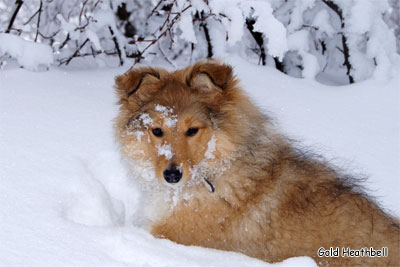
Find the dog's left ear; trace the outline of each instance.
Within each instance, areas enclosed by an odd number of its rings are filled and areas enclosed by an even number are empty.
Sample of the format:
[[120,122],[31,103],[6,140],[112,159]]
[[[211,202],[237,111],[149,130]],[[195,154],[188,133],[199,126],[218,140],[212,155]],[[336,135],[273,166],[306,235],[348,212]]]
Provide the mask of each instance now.
[[123,108],[127,108],[132,110],[136,110],[152,99],[155,94],[159,91],[159,86],[161,75],[164,75],[166,71],[162,69],[156,69],[149,67],[142,67],[140,68],[134,69],[122,75],[116,77],[115,82],[115,86],[117,94],[121,100],[118,102]]
[[202,62],[198,63],[193,66],[188,79],[188,83],[191,88],[207,92],[214,91],[215,89],[220,90],[226,90],[233,79],[233,70],[231,66],[217,62],[213,61],[209,61],[207,62]]

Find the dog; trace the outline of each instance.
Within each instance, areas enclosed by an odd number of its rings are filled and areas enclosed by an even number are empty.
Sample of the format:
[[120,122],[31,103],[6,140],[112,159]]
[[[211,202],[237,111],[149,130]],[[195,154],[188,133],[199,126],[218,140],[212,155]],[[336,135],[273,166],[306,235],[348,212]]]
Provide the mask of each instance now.
[[115,87],[119,100],[120,110],[115,120],[115,133],[124,159],[132,175],[143,191],[139,223],[156,237],[169,239],[177,243],[239,252],[269,262],[278,262],[290,257],[310,256],[320,265],[400,266],[399,245],[400,229],[398,219],[387,214],[364,193],[351,177],[336,170],[324,160],[302,151],[274,128],[271,119],[260,111],[250,100],[240,86],[231,66],[212,60],[203,60],[180,70],[169,72],[162,68],[139,67],[117,77]]

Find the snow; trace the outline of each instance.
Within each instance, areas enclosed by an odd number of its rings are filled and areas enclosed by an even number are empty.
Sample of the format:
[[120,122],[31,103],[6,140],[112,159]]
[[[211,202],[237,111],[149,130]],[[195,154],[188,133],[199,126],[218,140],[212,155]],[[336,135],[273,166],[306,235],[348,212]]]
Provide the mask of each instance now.
[[289,35],[288,38],[289,49],[293,51],[297,51],[302,58],[303,64],[302,77],[312,79],[317,75],[319,69],[319,65],[316,57],[309,53],[309,32],[305,30],[299,30]]
[[163,118],[166,126],[169,128],[171,128],[175,127],[178,121],[178,119],[177,115],[173,114],[173,109],[165,107],[160,105],[156,105],[155,108],[156,111],[161,112],[161,118]]
[[173,153],[172,150],[171,145],[165,143],[160,146],[161,145],[156,145],[158,156],[163,156],[168,160],[172,158],[173,157]]
[[[395,36],[383,19],[382,14],[389,9],[388,1],[356,0],[351,5],[345,13],[345,21],[346,25],[345,32],[347,37],[347,41],[350,51],[350,62],[352,66],[353,77],[358,81],[364,80],[372,76],[379,79],[386,80],[391,68],[394,63],[393,60],[399,60],[396,51],[396,45]],[[341,5],[349,4],[343,2]]]
[[164,115],[168,116],[170,112],[171,113],[172,113],[172,109],[168,109],[167,107],[157,104],[156,106],[155,104],[155,111],[162,112]]
[[143,124],[146,128],[151,124],[154,122],[152,118],[148,115],[150,114],[144,113],[143,113],[139,116],[139,120],[141,120]]
[[9,55],[17,60],[19,65],[30,70],[38,70],[40,65],[48,66],[53,63],[53,52],[50,46],[43,44],[25,40],[21,37],[15,35],[4,33],[0,33],[0,57],[5,54]]
[[[140,193],[134,177],[127,175],[113,136],[112,121],[118,111],[116,96],[112,87],[115,76],[125,72],[126,68],[104,68],[84,70],[84,66],[64,68],[52,68],[46,72],[32,72],[17,68],[11,61],[0,73],[0,230],[0,266],[235,266],[270,266],[268,264],[237,253],[176,244],[168,240],[156,239],[147,232],[135,226],[137,218],[135,212],[140,206]],[[346,86],[326,86],[309,79],[297,79],[289,77],[271,68],[253,65],[238,57],[232,57],[227,61],[234,66],[243,86],[260,107],[270,112],[284,133],[293,138],[300,140],[304,146],[324,155],[337,165],[354,174],[362,173],[370,177],[365,185],[381,205],[400,217],[399,193],[399,117],[400,111],[398,85],[400,81],[400,68],[391,69],[397,73],[389,80],[373,79]],[[287,259],[273,266],[315,266],[314,260],[306,257]],[[151,174],[142,173],[139,167],[136,174],[154,178]],[[142,121],[150,124],[149,117],[144,115]],[[210,141],[208,148],[211,154],[213,145]]]
[[382,31],[382,28],[387,28],[387,25],[381,20],[377,20],[373,26],[371,30],[371,37],[367,45],[367,55],[371,58],[375,58],[377,65],[373,74],[373,78],[379,79],[386,80],[391,77],[397,75],[397,73],[392,71],[392,65],[397,64],[400,60],[396,51],[396,47],[395,36],[389,31]]
[[266,46],[270,55],[275,56],[282,59],[287,49],[286,29],[282,23],[274,17],[272,8],[269,2],[257,0],[248,1],[230,0],[223,0],[218,1],[210,1],[209,6],[213,13],[218,14],[224,14],[224,16],[220,18],[221,23],[223,27],[218,26],[208,20],[211,39],[213,45],[214,53],[218,56],[225,56],[225,49],[229,49],[236,44],[243,41],[245,29],[245,22],[247,17],[252,17],[256,18],[256,22],[254,25],[254,31],[263,33],[267,39]]
[[142,137],[146,134],[142,131],[135,131],[134,133],[136,136],[138,141],[140,142]]
[[346,19],[346,23],[347,23],[351,33],[357,33],[362,34],[368,32],[373,26],[376,22],[382,20],[381,16],[385,11],[390,9],[388,1],[361,0],[354,0],[350,9],[348,15]]
[[315,0],[303,0],[301,1],[294,1],[294,5],[290,22],[287,28],[287,30],[291,33],[299,29],[304,24],[303,19],[304,11],[308,9],[313,7],[315,4]]
[[71,23],[67,22],[61,14],[57,14],[56,17],[59,22],[60,20],[61,25],[61,29],[67,33],[68,33],[71,39],[74,40],[79,40],[79,31],[75,31],[75,30],[77,27]]
[[243,28],[245,19],[242,14],[243,13],[241,9],[236,5],[232,5],[227,3],[223,3],[222,6],[220,6],[223,11],[227,16],[231,18],[229,21],[225,19],[222,22],[225,26],[227,30],[228,35],[228,39],[227,41],[228,45],[232,46],[238,42],[242,40],[243,36],[244,29]]
[[94,32],[90,30],[86,30],[86,34],[90,41],[92,42],[94,46],[97,51],[101,51],[102,49],[99,38],[98,37]]
[[195,32],[193,28],[192,15],[190,12],[191,9],[190,9],[181,14],[181,18],[178,23],[178,25],[182,33],[180,36],[180,38],[192,43],[197,43],[197,38],[196,40]]
[[268,40],[266,47],[268,48],[268,52],[271,56],[275,56],[282,60],[285,53],[288,49],[287,39],[286,37],[287,33],[286,29],[282,23],[276,19],[273,15],[273,10],[271,6],[268,2],[254,1],[251,1],[243,3],[244,7],[246,4],[248,9],[254,9],[253,17],[257,17],[257,21],[254,25],[254,31],[262,32]]
[[313,20],[311,25],[318,28],[320,31],[326,34],[330,37],[336,32],[330,23],[330,16],[327,10],[323,9],[316,14]]
[[216,139],[215,135],[213,135],[207,145],[207,149],[204,155],[206,159],[214,159],[215,157],[214,153],[216,150]]

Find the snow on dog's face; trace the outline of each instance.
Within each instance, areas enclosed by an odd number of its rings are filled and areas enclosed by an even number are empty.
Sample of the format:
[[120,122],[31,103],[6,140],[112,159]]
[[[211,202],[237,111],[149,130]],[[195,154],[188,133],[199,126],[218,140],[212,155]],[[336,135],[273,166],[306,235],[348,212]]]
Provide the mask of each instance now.
[[134,162],[140,161],[153,169],[157,178],[165,184],[180,184],[195,180],[200,175],[209,175],[201,169],[215,169],[221,166],[221,162],[230,158],[235,150],[235,143],[244,135],[238,129],[245,126],[246,122],[240,123],[234,119],[243,116],[240,106],[248,99],[243,97],[233,77],[231,67],[214,61],[206,61],[197,63],[185,69],[169,73],[163,69],[157,69],[146,67],[132,70],[116,78],[116,87],[119,98],[120,112],[116,119],[116,136],[122,147],[122,151],[126,158]]

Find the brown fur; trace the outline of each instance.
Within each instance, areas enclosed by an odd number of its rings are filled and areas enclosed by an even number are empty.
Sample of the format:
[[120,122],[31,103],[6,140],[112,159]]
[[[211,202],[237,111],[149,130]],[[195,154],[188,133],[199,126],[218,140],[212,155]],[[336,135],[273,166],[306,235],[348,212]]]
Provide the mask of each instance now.
[[[311,256],[321,265],[399,266],[399,222],[385,213],[345,176],[331,168],[326,162],[304,154],[273,129],[269,118],[264,115],[250,101],[238,84],[231,67],[214,61],[201,61],[182,70],[168,73],[165,69],[138,68],[116,78],[116,87],[120,100],[121,110],[116,120],[116,135],[127,161],[137,164],[138,160],[153,171],[157,179],[150,183],[150,196],[147,204],[156,203],[151,207],[144,206],[145,212],[153,208],[156,212],[146,224],[152,234],[158,237],[167,238],[178,243],[235,251],[270,262],[275,262],[296,256]],[[352,249],[388,247],[389,256],[382,258],[318,257],[317,252],[320,247],[348,247]],[[180,197],[178,201],[157,201],[151,192],[160,192],[168,187],[162,173],[171,162],[182,166],[183,178],[176,186]],[[176,127],[166,127],[166,117],[154,109],[157,104],[171,108],[178,119]],[[208,143],[213,135],[217,141],[213,158],[204,159]],[[170,144],[173,154],[171,158],[158,154],[156,147],[163,144]],[[191,170],[203,161],[208,162],[197,177]],[[184,134],[190,127],[199,127],[199,132],[190,138]],[[154,120],[149,126],[139,119],[141,114],[147,114]],[[161,138],[153,135],[150,129],[163,128],[165,135]],[[203,182],[202,178],[206,178],[215,188],[215,193]],[[129,132],[133,129],[143,132],[140,138]]]

